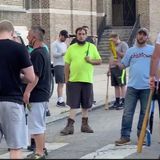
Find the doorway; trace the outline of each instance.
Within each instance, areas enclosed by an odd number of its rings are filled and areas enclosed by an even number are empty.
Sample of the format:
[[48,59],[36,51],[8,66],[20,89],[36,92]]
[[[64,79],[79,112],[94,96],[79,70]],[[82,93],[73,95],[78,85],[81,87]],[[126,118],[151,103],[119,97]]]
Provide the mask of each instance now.
[[113,26],[133,26],[135,22],[136,16],[136,1],[134,0],[112,0],[112,22]]

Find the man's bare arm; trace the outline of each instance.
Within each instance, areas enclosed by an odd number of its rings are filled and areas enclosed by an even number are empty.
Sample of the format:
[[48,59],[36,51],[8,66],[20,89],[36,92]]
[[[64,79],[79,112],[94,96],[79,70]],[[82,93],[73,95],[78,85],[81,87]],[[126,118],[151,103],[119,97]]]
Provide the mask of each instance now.
[[29,101],[30,95],[32,91],[35,87],[37,84],[39,80],[39,78],[36,74],[35,77],[35,78],[33,82],[32,83],[28,83],[28,84],[25,89],[23,96],[23,101],[27,104],[29,104]]
[[34,82],[35,78],[35,76],[33,66],[29,66],[31,67],[23,68],[21,71],[21,77],[22,81],[25,81],[26,83],[30,83]]
[[93,65],[99,65],[103,62],[102,61],[101,59],[92,59],[88,56],[86,56],[85,59],[87,62]]
[[150,77],[155,77],[156,76],[157,68],[160,57],[160,44],[156,44],[153,54],[151,59],[150,72]]
[[69,81],[70,69],[70,65],[67,63],[65,63],[65,69],[64,67],[65,77],[65,82],[67,83]]

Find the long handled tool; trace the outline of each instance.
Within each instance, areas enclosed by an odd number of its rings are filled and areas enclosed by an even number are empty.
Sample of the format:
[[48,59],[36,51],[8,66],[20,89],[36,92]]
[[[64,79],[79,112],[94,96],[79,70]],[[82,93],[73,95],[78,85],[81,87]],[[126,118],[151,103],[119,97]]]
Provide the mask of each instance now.
[[153,124],[154,116],[155,102],[157,99],[158,101],[158,93],[159,85],[159,81],[158,79],[155,83],[156,88],[155,89],[155,90],[153,94],[153,98],[151,103],[152,105],[151,106],[149,119],[148,126],[146,132],[146,145],[149,146],[151,145],[151,137],[153,129]]
[[153,125],[154,113],[155,104],[155,100],[152,100],[151,105],[151,107],[150,112],[148,125],[146,131],[146,145],[149,146],[151,145],[151,137],[153,129]]
[[105,110],[108,110],[109,109],[108,102],[108,97],[109,85],[109,75],[107,75],[107,86],[106,95],[105,106]]
[[137,148],[137,152],[140,153],[142,152],[142,148],[146,132],[146,130],[148,122],[150,109],[151,105],[152,97],[154,90],[150,90],[149,96],[146,109],[145,116],[144,117],[142,126],[139,139],[138,140]]

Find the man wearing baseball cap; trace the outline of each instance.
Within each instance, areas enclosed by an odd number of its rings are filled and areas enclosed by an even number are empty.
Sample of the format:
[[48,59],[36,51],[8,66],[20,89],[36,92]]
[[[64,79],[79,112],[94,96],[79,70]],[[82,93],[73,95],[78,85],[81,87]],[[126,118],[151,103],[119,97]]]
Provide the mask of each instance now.
[[150,90],[149,81],[150,63],[154,48],[153,46],[147,44],[149,32],[146,28],[140,28],[137,32],[136,37],[136,41],[134,46],[128,49],[126,53],[121,61],[121,63],[117,64],[120,68],[124,68],[129,67],[129,77],[127,86],[127,90],[125,100],[125,105],[122,120],[120,138],[119,140],[115,141],[115,145],[117,146],[121,146],[126,145],[131,143],[130,137],[132,128],[132,125],[134,114],[138,100],[140,101],[140,109],[139,118],[137,126],[137,138],[139,138],[140,133],[146,109],[148,99]]
[[149,34],[149,33],[147,29],[145,28],[140,28],[137,33],[144,33],[148,38]]
[[64,74],[64,56],[67,49],[67,44],[65,42],[66,40],[69,36],[67,31],[66,30],[62,30],[59,32],[59,36],[57,40],[52,43],[51,44],[51,58],[53,62],[54,67],[54,71],[55,81],[57,84],[57,99],[58,97],[57,102],[57,107],[65,107],[65,103],[63,97],[63,89],[65,81]]

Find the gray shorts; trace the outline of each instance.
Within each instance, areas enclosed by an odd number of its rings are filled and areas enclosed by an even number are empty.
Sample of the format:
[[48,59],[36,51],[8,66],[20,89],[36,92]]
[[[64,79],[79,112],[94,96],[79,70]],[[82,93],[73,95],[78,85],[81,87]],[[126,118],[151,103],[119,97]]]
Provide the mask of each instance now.
[[91,83],[77,82],[68,82],[66,85],[67,102],[67,105],[71,107],[70,108],[74,109],[79,108],[80,108],[80,106],[85,109],[91,108],[92,107],[93,97],[93,85]]
[[65,83],[64,69],[64,66],[58,65],[54,67],[54,74],[56,83]]
[[45,121],[46,117],[46,110],[48,107],[48,102],[41,102],[37,103],[31,103],[31,111],[28,112],[28,130],[30,135],[35,134],[42,134],[44,133],[46,129],[46,125]]
[[4,137],[8,146],[8,148],[15,149],[19,149],[27,146],[28,137],[26,121],[25,117],[25,113],[24,106],[13,102],[6,102],[2,101],[4,102],[0,102],[0,142],[4,134]]

